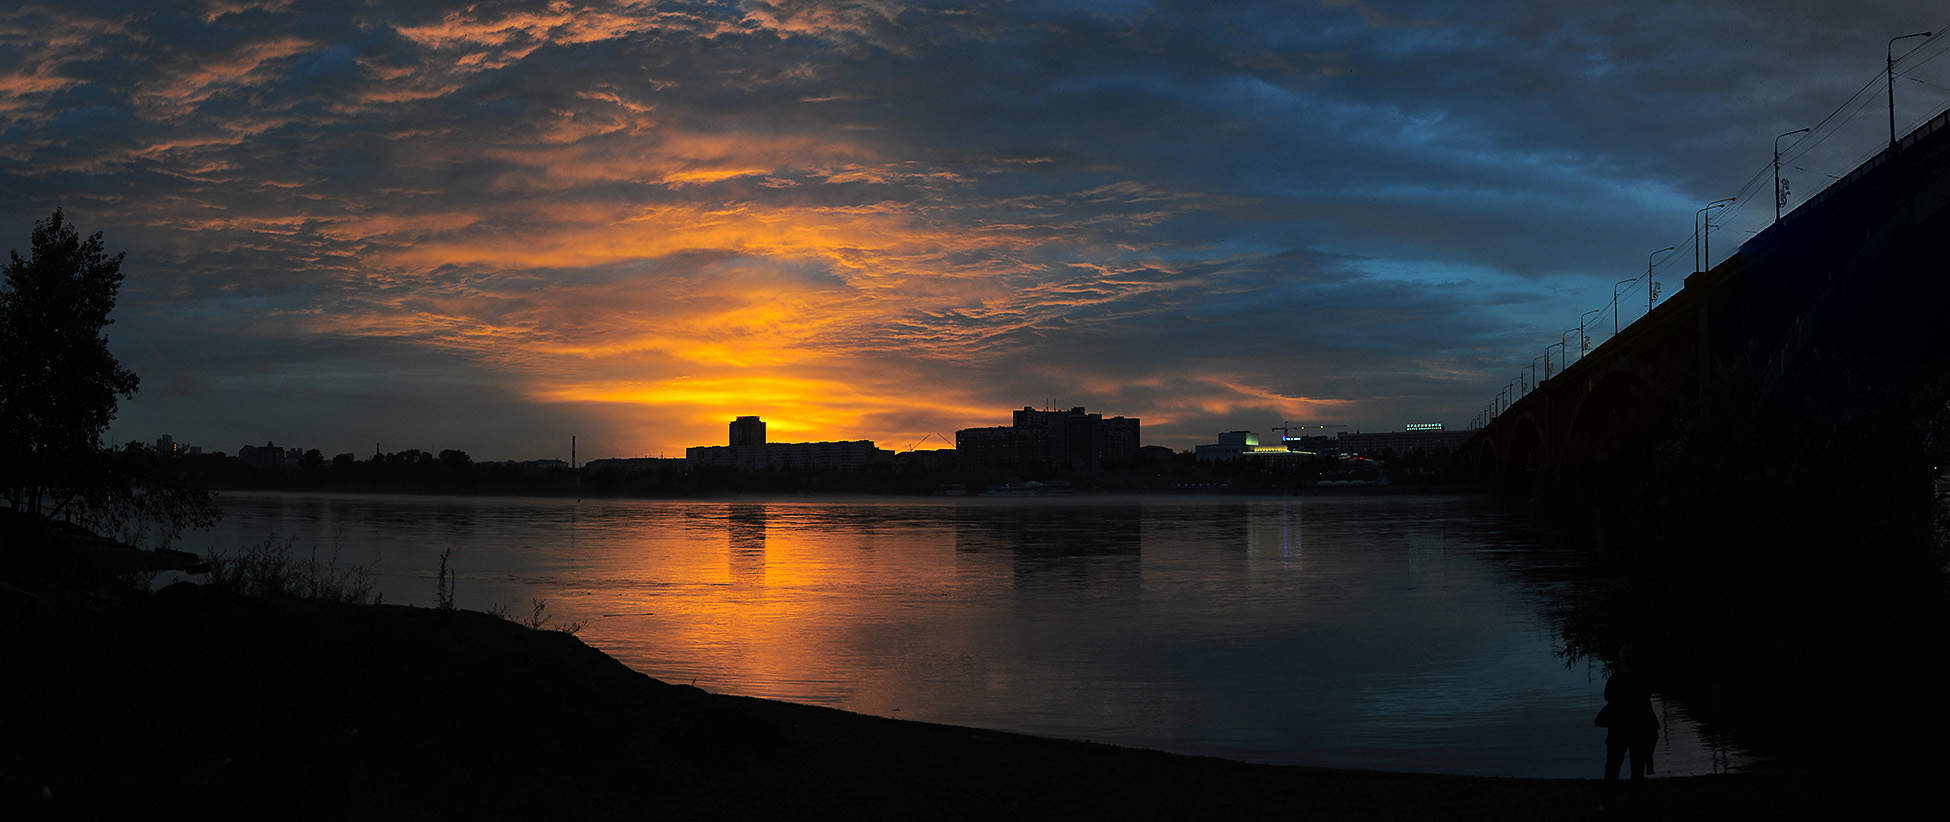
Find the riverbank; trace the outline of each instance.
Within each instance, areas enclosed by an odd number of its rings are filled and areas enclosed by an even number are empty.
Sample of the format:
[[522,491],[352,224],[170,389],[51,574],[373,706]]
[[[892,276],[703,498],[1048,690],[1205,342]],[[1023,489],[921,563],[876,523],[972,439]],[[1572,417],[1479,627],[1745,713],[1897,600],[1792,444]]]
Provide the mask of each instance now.
[[996,818],[1426,819],[1709,818],[1782,812],[1824,804],[1860,812],[1863,802],[1891,793],[1781,773],[1652,780],[1623,796],[1608,796],[1596,780],[1518,780],[1267,766],[856,715],[836,710],[713,694],[644,677],[568,635],[473,612],[242,596],[210,587],[179,585],[154,593],[115,593],[43,575],[12,573],[5,579],[5,704],[14,710],[0,764],[6,817],[126,817],[170,812],[270,818],[638,818],[676,813],[691,818],[991,819]]

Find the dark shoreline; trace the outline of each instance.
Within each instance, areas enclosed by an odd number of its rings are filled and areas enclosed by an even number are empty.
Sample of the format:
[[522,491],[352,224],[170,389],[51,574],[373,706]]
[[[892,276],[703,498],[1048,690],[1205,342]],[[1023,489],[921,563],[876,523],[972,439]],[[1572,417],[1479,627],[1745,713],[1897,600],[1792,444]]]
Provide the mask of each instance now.
[[854,714],[827,708],[715,694],[642,676],[573,637],[474,612],[244,596],[209,586],[179,584],[155,593],[114,592],[98,560],[21,563],[22,545],[9,538],[0,609],[6,620],[4,698],[16,709],[0,759],[0,814],[8,818],[128,818],[177,809],[199,816],[302,819],[443,818],[639,819],[667,813],[705,819],[851,818],[1398,819],[1723,818],[1808,810],[1811,805],[1858,812],[1897,792],[1786,771],[1651,780],[1612,794],[1597,780],[1507,779],[1261,765]]
[[1562,819],[1627,807],[1662,818],[1692,818],[1806,807],[1805,782],[1788,773],[1655,779],[1611,800],[1596,780],[1500,779],[1260,765],[852,714],[832,709],[713,694],[644,677],[571,637],[472,612],[239,597],[182,584],[106,608],[80,623],[45,624],[24,650],[34,662],[8,678],[15,704],[35,705],[3,758],[8,804],[19,810],[45,786],[55,798],[41,809],[111,817],[180,807],[279,818],[639,818],[650,811],[708,818],[992,819],[997,818],[1445,818]]

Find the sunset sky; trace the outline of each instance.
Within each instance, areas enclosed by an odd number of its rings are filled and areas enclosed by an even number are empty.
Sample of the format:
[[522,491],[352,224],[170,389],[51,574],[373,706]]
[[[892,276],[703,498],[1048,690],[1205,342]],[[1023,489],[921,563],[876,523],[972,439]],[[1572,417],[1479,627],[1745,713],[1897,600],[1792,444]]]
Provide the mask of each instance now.
[[[1666,295],[1693,269],[1695,210],[1736,195],[1710,245],[1720,260],[1773,218],[1771,150],[1777,133],[1815,128],[1782,140],[1792,207],[1888,143],[1884,61],[1890,37],[1950,27],[1941,2],[1399,2],[1368,0],[1117,2],[332,2],[29,2],[0,11],[0,248],[26,252],[32,224],[55,209],[129,257],[110,347],[143,381],[109,439],[174,438],[224,452],[269,441],[326,453],[458,448],[488,460],[579,457],[681,455],[685,446],[722,444],[732,416],[762,415],[775,441],[871,439],[890,449],[949,447],[956,428],[1008,424],[1010,408],[1051,405],[1142,417],[1145,443],[1188,448],[1221,432],[1309,420],[1376,432],[1424,421],[1461,427],[1584,315],[1608,337],[1616,281],[1642,276],[1655,250]],[[1950,105],[1950,35],[1897,41],[1896,127],[1905,132]],[[1643,284],[1624,286],[1622,322],[1645,311]]]

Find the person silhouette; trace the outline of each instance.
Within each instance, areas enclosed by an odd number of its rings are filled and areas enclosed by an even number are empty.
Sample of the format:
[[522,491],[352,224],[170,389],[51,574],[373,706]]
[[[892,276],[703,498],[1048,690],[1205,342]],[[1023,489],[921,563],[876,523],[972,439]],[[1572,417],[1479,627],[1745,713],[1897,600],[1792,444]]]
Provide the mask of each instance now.
[[1629,754],[1632,780],[1638,780],[1653,772],[1652,755],[1659,731],[1659,720],[1651,704],[1651,689],[1634,647],[1629,643],[1621,647],[1607,679],[1604,691],[1605,705],[1595,723],[1607,729],[1605,779],[1607,783],[1617,783],[1621,766]]

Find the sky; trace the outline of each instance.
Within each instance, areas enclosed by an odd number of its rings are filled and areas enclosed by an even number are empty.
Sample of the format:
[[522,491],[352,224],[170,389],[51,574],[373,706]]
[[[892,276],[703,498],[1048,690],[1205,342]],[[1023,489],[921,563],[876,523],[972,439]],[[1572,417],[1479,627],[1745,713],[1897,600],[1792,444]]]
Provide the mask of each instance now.
[[656,2],[29,1],[0,10],[0,248],[26,253],[32,225],[55,210],[127,257],[110,348],[143,382],[107,434],[108,441],[174,439],[221,452],[266,442],[338,453],[458,448],[485,459],[593,458],[681,455],[687,446],[724,444],[733,416],[761,415],[773,441],[873,440],[886,449],[951,447],[956,429],[1009,424],[1011,408],[1072,407],[1142,419],[1143,443],[1186,449],[1230,430],[1270,431],[1285,421],[1378,432],[1429,421],[1464,428],[1529,365],[1577,359],[1581,320],[1595,346],[1645,310],[1647,269],[1667,297],[1695,270],[1697,210],[1722,197],[1707,249],[1717,263],[1773,219],[1773,144],[1780,139],[1790,209],[1888,144],[1885,53],[1896,52],[1896,127],[1904,133],[1950,106],[1950,36],[1889,38],[1950,27],[1950,10],[1935,2],[1631,2],[1348,0],[1117,2]]

